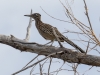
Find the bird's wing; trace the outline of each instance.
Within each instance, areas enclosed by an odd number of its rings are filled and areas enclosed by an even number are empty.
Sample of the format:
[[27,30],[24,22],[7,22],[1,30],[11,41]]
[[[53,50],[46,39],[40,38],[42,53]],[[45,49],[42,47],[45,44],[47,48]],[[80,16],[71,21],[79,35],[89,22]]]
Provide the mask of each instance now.
[[[52,26],[48,24],[43,23],[45,24],[40,25],[40,30],[44,32],[45,33],[50,34],[48,35],[53,35],[54,37],[53,33]],[[42,25],[43,25],[43,26],[42,27]]]

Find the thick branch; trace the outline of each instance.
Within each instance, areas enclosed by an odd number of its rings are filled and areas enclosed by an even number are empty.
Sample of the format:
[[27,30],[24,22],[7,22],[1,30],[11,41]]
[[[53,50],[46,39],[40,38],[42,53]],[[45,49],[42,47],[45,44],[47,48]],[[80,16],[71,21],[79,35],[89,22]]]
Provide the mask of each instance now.
[[[90,55],[86,55],[82,53],[72,51],[72,50],[66,48],[62,48],[50,46],[46,46],[35,43],[27,44],[24,43],[28,43],[30,42],[26,42],[23,40],[18,39],[13,36],[0,35],[0,43],[6,44],[11,46],[21,51],[31,52],[32,53],[36,53],[40,55],[45,55],[46,56],[53,53],[57,52],[57,54],[51,56],[51,57],[61,59],[70,63],[77,63],[89,65],[96,66],[100,66],[100,57],[98,56]],[[18,42],[13,42],[15,41],[20,41]],[[20,43],[21,42],[23,43]]]

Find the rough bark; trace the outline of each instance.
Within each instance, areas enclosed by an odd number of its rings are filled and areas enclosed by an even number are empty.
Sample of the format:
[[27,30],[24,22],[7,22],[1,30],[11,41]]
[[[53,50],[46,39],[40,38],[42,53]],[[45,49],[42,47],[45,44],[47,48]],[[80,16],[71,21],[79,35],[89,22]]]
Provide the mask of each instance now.
[[56,54],[51,56],[51,57],[60,59],[70,63],[76,63],[89,65],[96,66],[100,66],[100,57],[98,56],[90,55],[86,54],[73,51],[71,49],[63,48],[56,47],[52,46],[46,46],[38,44],[34,42],[30,44],[24,44],[26,43],[30,43],[25,41],[25,40],[18,39],[13,36],[0,35],[0,43],[2,43],[13,47],[21,51],[29,52],[34,53],[41,55],[43,55],[47,56],[48,55],[56,52]]

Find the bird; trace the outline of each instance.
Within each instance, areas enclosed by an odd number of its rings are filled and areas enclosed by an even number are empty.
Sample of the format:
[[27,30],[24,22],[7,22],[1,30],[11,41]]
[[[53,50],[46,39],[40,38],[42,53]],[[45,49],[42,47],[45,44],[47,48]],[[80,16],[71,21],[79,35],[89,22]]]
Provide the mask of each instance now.
[[52,25],[45,23],[41,20],[41,14],[39,13],[34,13],[30,15],[23,15],[25,16],[33,18],[35,21],[35,25],[38,31],[43,38],[47,40],[52,40],[49,42],[57,41],[57,40],[53,32],[52,26],[53,28],[54,28],[57,35],[60,41],[60,42],[64,42],[65,41],[66,42],[78,50],[82,53],[85,53],[85,51],[78,46],[66,37],[60,33],[56,27],[53,27]]

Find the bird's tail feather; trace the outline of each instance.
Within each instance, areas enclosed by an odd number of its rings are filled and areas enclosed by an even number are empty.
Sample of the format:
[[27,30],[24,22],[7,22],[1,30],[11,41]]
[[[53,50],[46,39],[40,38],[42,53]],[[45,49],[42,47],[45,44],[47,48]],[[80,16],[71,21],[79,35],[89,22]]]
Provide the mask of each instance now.
[[64,41],[65,41],[72,46],[77,49],[83,53],[85,53],[85,51],[75,44],[67,38],[66,37],[62,35],[64,39]]

